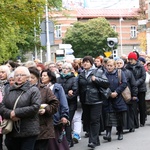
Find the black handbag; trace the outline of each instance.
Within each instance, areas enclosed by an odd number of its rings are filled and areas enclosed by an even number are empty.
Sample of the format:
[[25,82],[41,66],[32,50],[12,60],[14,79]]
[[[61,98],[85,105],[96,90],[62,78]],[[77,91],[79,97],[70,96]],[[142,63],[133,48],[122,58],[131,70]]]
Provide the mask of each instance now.
[[100,96],[102,96],[102,98],[107,99],[108,99],[111,94],[111,92],[110,88],[104,89],[106,88],[99,87]]

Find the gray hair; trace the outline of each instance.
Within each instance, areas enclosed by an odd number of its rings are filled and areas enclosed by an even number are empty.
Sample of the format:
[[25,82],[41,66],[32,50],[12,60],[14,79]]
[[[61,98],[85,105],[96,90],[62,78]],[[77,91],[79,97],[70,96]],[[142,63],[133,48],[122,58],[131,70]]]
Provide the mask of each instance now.
[[71,63],[66,62],[62,65],[62,69],[64,67],[68,67],[71,71],[73,68],[73,67]]
[[10,70],[8,66],[6,65],[1,65],[0,67],[0,71],[5,71],[7,75],[7,78],[9,76],[10,72]]
[[36,63],[33,61],[28,61],[25,63],[25,67],[29,68],[30,67],[37,67]]
[[24,71],[25,74],[29,77],[30,77],[30,73],[27,67],[23,66],[21,66],[17,67],[14,71],[14,76],[18,70]]

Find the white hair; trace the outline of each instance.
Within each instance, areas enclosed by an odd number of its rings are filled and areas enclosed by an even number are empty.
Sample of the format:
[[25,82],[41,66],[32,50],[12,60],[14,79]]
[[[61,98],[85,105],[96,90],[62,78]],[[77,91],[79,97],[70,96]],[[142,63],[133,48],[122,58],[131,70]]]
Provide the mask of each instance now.
[[10,72],[10,70],[8,66],[6,65],[1,65],[0,67],[0,71],[5,71],[7,75],[7,78],[9,76]]
[[64,67],[68,67],[71,71],[73,69],[72,64],[68,62],[66,62],[62,65],[62,69]]
[[21,66],[17,67],[14,71],[14,76],[18,70],[24,71],[24,72],[29,78],[30,74],[30,73],[27,67],[23,66]]

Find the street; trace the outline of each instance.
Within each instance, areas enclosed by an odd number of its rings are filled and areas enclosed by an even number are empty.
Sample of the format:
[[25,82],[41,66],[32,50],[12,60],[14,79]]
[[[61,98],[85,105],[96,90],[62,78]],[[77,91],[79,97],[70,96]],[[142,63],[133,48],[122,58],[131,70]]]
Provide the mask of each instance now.
[[[148,116],[147,119],[146,123],[144,127],[140,127],[133,132],[129,133],[126,129],[124,132],[124,139],[120,141],[117,140],[116,130],[114,126],[113,128],[112,133],[112,140],[113,141],[109,142],[103,140],[103,136],[105,133],[104,131],[100,137],[101,145],[95,148],[95,150],[149,150],[150,148],[150,116]],[[70,149],[72,150],[89,150],[91,149],[87,147],[88,143],[88,138],[84,138],[84,132],[83,134],[82,132],[81,137],[82,138],[77,145],[76,143],[73,148]]]

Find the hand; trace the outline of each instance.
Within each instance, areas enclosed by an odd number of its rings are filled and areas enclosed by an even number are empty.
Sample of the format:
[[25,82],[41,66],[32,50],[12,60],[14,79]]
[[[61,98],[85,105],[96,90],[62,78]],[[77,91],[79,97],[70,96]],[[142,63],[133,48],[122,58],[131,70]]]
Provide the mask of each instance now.
[[117,92],[112,92],[111,95],[112,98],[116,98],[118,94]]
[[39,109],[39,114],[42,115],[45,113],[45,109]]
[[132,97],[132,100],[137,100],[137,97]]
[[96,77],[93,75],[91,78],[92,81],[95,81]]
[[67,124],[68,122],[68,121],[64,116],[62,119],[61,117],[61,121],[63,124]]
[[68,96],[73,96],[73,90],[69,90],[68,92]]
[[15,117],[15,111],[13,109],[10,114],[10,117],[11,119]]
[[21,119],[17,117],[12,117],[14,118],[10,118],[14,121],[17,121]]

